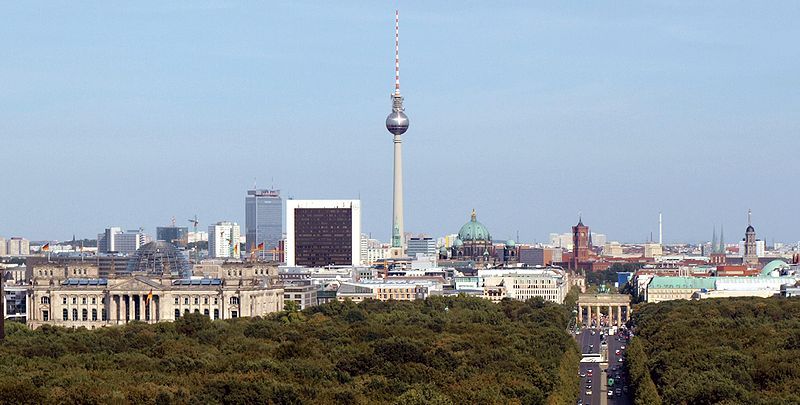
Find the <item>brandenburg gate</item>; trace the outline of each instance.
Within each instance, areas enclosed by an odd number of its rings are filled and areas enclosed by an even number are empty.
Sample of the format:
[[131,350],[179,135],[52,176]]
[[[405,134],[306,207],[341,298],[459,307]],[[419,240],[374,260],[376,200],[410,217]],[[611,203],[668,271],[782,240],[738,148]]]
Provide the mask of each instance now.
[[[630,296],[625,294],[580,294],[577,303],[577,318],[578,324],[584,324],[588,327],[591,326],[592,321],[595,320],[598,327],[600,325],[601,315],[601,308],[607,308],[608,312],[608,325],[620,326],[630,319],[631,308],[630,303]],[[584,309],[588,313],[584,317]]]

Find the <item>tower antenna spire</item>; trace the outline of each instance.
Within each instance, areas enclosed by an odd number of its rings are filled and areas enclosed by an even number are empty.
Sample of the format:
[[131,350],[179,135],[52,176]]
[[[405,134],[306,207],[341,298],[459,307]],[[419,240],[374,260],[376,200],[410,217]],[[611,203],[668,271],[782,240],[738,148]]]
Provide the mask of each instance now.
[[395,29],[395,49],[396,53],[395,56],[395,94],[399,95],[400,93],[399,65],[399,10],[396,10]]
[[748,224],[750,227],[751,223],[751,216],[752,214],[751,209],[748,209]]

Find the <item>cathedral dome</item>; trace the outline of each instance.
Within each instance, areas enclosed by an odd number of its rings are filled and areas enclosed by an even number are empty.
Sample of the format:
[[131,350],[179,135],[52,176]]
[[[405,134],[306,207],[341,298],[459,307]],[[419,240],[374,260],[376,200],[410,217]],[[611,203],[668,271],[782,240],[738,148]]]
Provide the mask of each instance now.
[[146,244],[139,248],[131,257],[128,262],[126,271],[130,273],[137,272],[158,276],[172,276],[187,277],[191,276],[191,268],[184,254],[169,242],[161,241],[155,241]]
[[458,238],[454,241],[453,245],[456,247],[460,247],[463,246],[463,241],[459,238]]
[[510,240],[506,241],[505,245],[507,248],[511,248],[515,247],[516,244],[514,240],[512,239],[508,239]]
[[489,232],[485,226],[476,220],[476,214],[473,209],[471,220],[462,226],[458,234],[458,238],[463,241],[482,241],[491,242],[491,237]]

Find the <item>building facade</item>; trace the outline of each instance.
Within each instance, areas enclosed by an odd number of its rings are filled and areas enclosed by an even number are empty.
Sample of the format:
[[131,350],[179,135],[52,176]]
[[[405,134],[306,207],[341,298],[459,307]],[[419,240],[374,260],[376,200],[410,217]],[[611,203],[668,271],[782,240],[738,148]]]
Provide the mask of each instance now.
[[170,226],[168,227],[157,227],[156,232],[156,240],[169,242],[178,247],[186,248],[189,242],[189,236],[188,227],[182,227]]
[[413,237],[408,240],[407,251],[407,256],[413,258],[418,254],[429,255],[437,255],[438,251],[437,249],[436,242],[433,238],[427,237]]
[[288,200],[286,217],[287,227],[287,233],[285,250],[286,254],[285,258],[287,266],[323,267],[328,266],[357,266],[361,264],[361,233],[360,200]]
[[279,190],[257,189],[247,190],[245,205],[245,221],[247,248],[250,251],[254,251],[261,243],[265,244],[263,250],[260,250],[260,255],[265,255],[268,251],[276,249],[283,235],[283,201]]
[[239,258],[241,253],[239,250],[240,228],[238,224],[233,222],[222,221],[208,227],[208,249],[209,257],[214,258]]
[[149,236],[144,233],[141,229],[137,230],[130,230],[123,232],[121,228],[117,227],[106,228],[104,232],[97,235],[98,253],[109,253],[132,254],[142,246],[151,241]]
[[188,313],[199,313],[214,319],[228,319],[246,316],[263,316],[283,309],[283,288],[271,283],[268,270],[246,265],[223,266],[215,277],[178,278],[138,271],[130,275],[101,278],[95,265],[75,263],[63,266],[48,264],[33,267],[33,283],[28,293],[29,313],[28,324],[32,329],[46,324],[57,326],[94,328],[128,323],[134,321],[150,323],[175,320]]

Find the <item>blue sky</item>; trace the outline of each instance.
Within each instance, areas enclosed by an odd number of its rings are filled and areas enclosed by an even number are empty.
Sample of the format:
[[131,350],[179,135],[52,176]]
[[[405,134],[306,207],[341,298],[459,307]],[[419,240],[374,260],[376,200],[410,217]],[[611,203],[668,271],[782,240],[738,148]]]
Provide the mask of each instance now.
[[362,198],[364,230],[387,240],[391,229],[391,138],[384,128],[393,81],[393,9],[401,9],[401,82],[411,126],[404,139],[406,231],[438,235],[457,231],[474,207],[494,237],[543,242],[549,232],[566,232],[582,211],[585,224],[617,241],[641,241],[657,230],[657,212],[663,210],[666,242],[710,240],[713,225],[725,224],[727,241],[742,236],[749,207],[760,238],[800,241],[797,211],[800,133],[800,24],[800,2],[664,1],[573,3],[555,2],[335,2],[186,2],[117,3],[89,2],[5,3],[0,18],[0,155],[4,168],[0,236],[24,236],[30,239],[92,237],[106,226],[142,227],[151,232],[174,216],[183,224],[196,213],[204,226],[219,220],[244,221],[244,192],[257,180],[259,186],[273,185],[294,198]]

